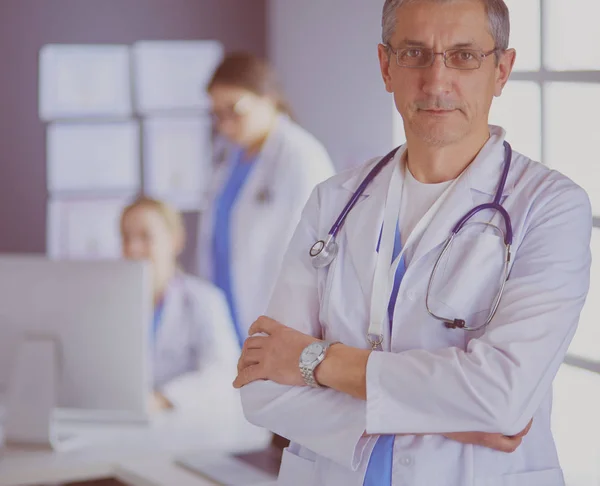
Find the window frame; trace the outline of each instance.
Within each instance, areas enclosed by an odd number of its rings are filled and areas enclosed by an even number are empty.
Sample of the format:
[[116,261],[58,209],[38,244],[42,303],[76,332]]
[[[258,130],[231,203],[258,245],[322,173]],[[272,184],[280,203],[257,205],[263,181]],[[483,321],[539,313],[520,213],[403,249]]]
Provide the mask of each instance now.
[[[548,11],[548,6],[545,1],[539,0],[540,10],[540,33],[541,37],[540,50],[540,70],[526,71],[512,71],[509,81],[528,81],[538,84],[542,96],[540,118],[542,139],[541,144],[541,159],[543,163],[546,159],[546,143],[548,132],[546,118],[549,102],[547,94],[548,84],[553,82],[585,84],[600,84],[600,71],[579,70],[559,71],[546,68],[547,50],[547,40],[550,34],[547,21]],[[589,371],[600,375],[600,361],[593,360],[568,352],[563,363],[571,366]],[[600,228],[600,215],[594,215],[593,220],[593,228]]]

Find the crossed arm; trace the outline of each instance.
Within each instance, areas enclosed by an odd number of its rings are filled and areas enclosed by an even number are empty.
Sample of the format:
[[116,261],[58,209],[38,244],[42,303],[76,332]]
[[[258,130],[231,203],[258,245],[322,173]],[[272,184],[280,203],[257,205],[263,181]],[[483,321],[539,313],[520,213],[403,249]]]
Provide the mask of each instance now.
[[[238,365],[238,375],[234,383],[235,388],[240,388],[254,381],[261,380],[270,380],[283,385],[301,387],[306,385],[297,365],[302,349],[318,339],[285,326],[274,320],[263,316],[254,323],[250,330],[251,337],[246,340]],[[363,401],[367,399],[366,382],[367,362],[372,351],[355,348],[338,343],[330,347],[326,358],[317,369],[315,375],[319,384]],[[472,432],[459,432],[440,434],[450,439],[467,444],[479,445],[507,453],[513,452],[520,444],[532,425],[532,421],[518,434],[509,436],[498,433]],[[260,333],[260,336],[252,336]]]
[[[304,388],[297,361],[303,348],[320,336],[318,314],[319,302],[310,262],[302,257],[317,233],[309,222],[318,220],[318,195],[311,198],[288,251],[281,276],[272,299],[269,314],[274,319],[260,318],[251,329],[251,336],[245,344],[234,386],[241,387],[246,414],[250,421],[274,431],[341,465],[356,468],[365,431],[371,434],[440,434],[450,439],[509,451],[518,446],[541,402],[549,389],[575,330],[589,283],[591,218],[587,196],[572,186],[531,212],[532,223],[518,250],[502,302],[494,321],[483,336],[470,342],[468,349],[413,350],[400,353],[372,352],[341,345],[332,346],[327,357],[317,370],[316,378],[326,389]],[[317,424],[307,420],[307,411],[319,409]],[[434,375],[438,387],[422,386],[426,379]],[[512,439],[511,446],[495,445]],[[289,310],[291,299],[304,305],[293,304]]]

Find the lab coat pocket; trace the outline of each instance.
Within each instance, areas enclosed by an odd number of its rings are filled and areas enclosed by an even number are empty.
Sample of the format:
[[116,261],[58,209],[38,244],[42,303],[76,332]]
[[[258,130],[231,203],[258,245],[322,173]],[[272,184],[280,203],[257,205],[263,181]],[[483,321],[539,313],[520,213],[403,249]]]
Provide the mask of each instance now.
[[315,470],[315,462],[297,455],[290,451],[287,447],[283,452],[283,453],[279,476],[277,484],[283,486],[310,486],[314,484]]
[[474,486],[538,486],[565,486],[563,474],[561,468],[553,468],[544,470],[504,475],[499,477],[491,478],[475,478]]
[[501,286],[504,272],[505,254],[505,247],[502,239],[499,235],[492,233],[461,233],[457,235],[445,254],[441,258],[431,285],[430,294],[433,300],[438,301],[457,311],[460,315],[455,317],[465,318],[466,316],[491,309],[494,300]]

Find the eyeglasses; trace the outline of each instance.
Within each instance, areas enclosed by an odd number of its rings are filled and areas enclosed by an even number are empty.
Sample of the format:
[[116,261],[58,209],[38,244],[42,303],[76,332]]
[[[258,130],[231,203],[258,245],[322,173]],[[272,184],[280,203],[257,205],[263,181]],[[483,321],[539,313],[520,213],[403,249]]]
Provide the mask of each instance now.
[[452,69],[465,70],[475,70],[480,68],[484,59],[490,55],[501,49],[495,48],[487,52],[481,50],[464,48],[450,49],[443,52],[434,52],[432,48],[416,47],[408,47],[395,50],[388,44],[385,46],[395,55],[397,65],[401,67],[414,68],[424,68],[432,66],[436,56],[441,55],[444,60],[445,66]]
[[246,113],[248,112],[248,100],[246,96],[242,96],[238,101],[231,105],[225,108],[219,109],[213,108],[210,114],[213,122],[213,124],[217,125],[224,122],[228,120],[237,120]]

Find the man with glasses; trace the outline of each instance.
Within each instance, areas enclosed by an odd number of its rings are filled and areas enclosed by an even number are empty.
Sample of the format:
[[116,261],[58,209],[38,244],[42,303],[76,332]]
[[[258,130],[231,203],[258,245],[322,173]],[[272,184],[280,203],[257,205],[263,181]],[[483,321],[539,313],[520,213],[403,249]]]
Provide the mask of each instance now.
[[587,194],[566,177],[510,149],[503,129],[488,124],[490,107],[509,79],[516,53],[509,46],[509,12],[503,0],[386,0],[383,10],[383,40],[378,51],[383,81],[404,121],[407,144],[384,158],[327,180],[314,191],[290,245],[267,314],[254,322],[240,358],[235,386],[240,388],[247,418],[293,441],[282,459],[280,485],[534,486],[565,486],[550,427],[552,383],[573,336],[589,288],[591,212]]

